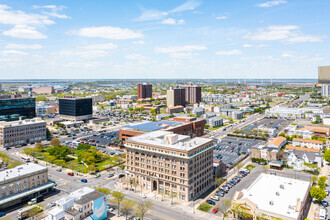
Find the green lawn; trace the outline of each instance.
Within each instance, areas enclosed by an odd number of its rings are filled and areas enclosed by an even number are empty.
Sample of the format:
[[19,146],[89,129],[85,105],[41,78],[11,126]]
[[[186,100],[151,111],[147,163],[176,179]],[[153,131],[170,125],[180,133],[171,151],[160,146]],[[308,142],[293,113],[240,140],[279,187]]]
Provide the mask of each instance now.
[[252,170],[256,167],[255,166],[250,164],[245,167],[245,168],[251,171]]
[[206,203],[202,203],[197,209],[202,211],[207,212],[212,208],[212,206]]

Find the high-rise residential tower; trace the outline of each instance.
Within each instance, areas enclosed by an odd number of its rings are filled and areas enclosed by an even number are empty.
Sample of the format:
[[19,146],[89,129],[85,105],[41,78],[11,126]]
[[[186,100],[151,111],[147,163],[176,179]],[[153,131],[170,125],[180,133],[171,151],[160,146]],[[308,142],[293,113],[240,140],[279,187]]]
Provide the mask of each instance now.
[[152,98],[152,85],[150,84],[142,83],[144,84],[140,84],[136,85],[138,86],[138,99],[145,98]]

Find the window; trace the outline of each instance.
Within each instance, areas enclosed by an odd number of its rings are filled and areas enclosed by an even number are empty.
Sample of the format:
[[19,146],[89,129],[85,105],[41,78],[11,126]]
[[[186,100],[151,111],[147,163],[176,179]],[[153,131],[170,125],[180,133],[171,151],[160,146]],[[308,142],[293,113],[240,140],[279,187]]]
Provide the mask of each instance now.
[[17,182],[17,185],[20,186],[22,184],[19,182]]
[[10,184],[9,187],[12,188],[14,187],[14,184]]

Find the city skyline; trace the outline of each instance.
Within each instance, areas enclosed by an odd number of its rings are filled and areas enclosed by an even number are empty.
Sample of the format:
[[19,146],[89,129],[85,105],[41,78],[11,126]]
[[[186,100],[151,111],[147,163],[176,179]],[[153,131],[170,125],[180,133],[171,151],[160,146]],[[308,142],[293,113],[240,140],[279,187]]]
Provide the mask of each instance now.
[[329,16],[325,10],[330,7],[330,2],[323,0],[312,1],[284,0],[255,0],[246,2],[232,1],[228,2],[210,1],[175,1],[157,2],[142,0],[142,1],[125,3],[118,1],[79,2],[79,3],[60,1],[0,1],[0,62],[2,66],[0,73],[3,79],[45,79],[49,78],[64,79],[137,79],[157,78],[222,79],[255,79],[259,78],[268,79],[295,78],[317,79],[317,66],[329,65],[329,38]]

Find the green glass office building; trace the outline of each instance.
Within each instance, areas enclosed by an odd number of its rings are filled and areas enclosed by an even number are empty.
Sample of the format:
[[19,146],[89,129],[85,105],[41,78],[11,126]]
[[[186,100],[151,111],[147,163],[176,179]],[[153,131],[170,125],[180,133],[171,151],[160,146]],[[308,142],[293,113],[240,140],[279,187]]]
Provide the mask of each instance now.
[[32,118],[36,117],[36,105],[35,98],[16,98],[14,99],[0,99],[0,121],[12,121],[19,120],[20,116],[23,119]]

